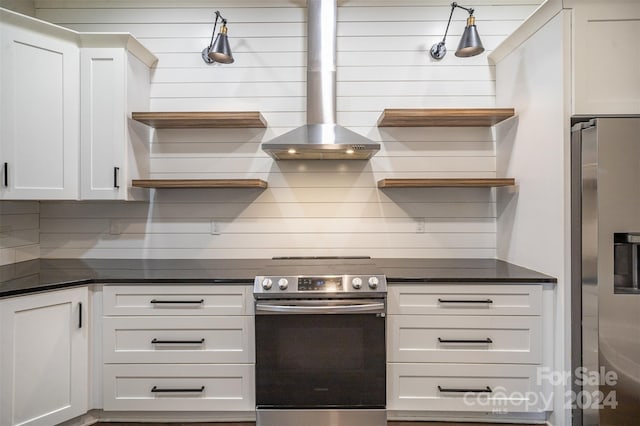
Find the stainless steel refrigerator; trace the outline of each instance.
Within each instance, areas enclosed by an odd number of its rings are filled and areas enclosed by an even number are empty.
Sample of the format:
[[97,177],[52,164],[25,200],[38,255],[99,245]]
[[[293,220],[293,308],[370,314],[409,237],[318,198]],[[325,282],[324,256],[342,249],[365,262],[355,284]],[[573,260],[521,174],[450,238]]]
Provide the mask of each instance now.
[[572,179],[572,375],[573,393],[567,400],[573,402],[573,425],[640,426],[640,260],[640,117],[599,117],[579,122],[572,127],[571,165]]

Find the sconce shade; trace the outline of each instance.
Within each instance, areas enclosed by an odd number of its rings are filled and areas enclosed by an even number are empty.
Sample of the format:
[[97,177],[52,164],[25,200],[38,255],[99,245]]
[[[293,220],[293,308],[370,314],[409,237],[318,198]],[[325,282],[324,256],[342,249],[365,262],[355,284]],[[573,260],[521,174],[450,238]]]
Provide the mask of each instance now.
[[208,57],[216,62],[226,64],[230,64],[234,62],[234,61],[228,39],[227,32],[227,27],[224,25],[220,32],[217,36],[215,40],[208,53]]
[[475,18],[471,15],[467,20],[467,25],[464,31],[457,49],[454,56],[461,57],[468,57],[475,56],[483,52],[484,48],[480,39],[475,23]]

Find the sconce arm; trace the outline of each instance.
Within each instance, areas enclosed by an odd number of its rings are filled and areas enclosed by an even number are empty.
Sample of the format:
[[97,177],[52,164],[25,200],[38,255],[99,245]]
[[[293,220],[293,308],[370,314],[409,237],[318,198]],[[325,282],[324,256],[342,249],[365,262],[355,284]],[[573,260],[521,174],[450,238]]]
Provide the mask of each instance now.
[[227,23],[226,19],[222,17],[221,13],[219,11],[215,11],[215,15],[214,26],[209,46],[208,45],[209,49],[213,46],[214,40],[215,37],[217,24],[220,19],[224,27]]
[[451,3],[451,9],[450,14],[445,32],[442,41],[440,42],[443,46],[445,44],[447,33],[448,35],[448,30],[451,22],[453,13],[456,8],[460,8],[468,12],[470,16],[474,14],[474,9],[461,6],[456,2],[452,2],[454,3]]
[[462,9],[466,11],[471,15],[473,15],[474,11],[474,9],[472,8],[468,8],[460,5],[456,3],[458,2],[453,2],[452,4],[452,8],[453,8],[457,7]]

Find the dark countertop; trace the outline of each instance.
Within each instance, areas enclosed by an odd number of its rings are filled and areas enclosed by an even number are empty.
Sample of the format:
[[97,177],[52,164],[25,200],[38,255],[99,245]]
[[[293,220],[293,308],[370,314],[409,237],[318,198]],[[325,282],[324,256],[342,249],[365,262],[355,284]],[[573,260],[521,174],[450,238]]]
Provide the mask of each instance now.
[[434,282],[497,283],[556,283],[558,279],[547,275],[497,259],[416,259],[388,258],[386,259],[375,259],[375,263],[384,273],[389,283],[419,283]]
[[389,283],[418,283],[441,282],[487,283],[556,283],[555,278],[499,260],[491,259],[404,259],[400,258],[374,259],[306,259],[302,260],[238,259],[41,259],[0,266],[0,298],[16,295],[95,283],[157,283],[252,284],[256,275],[343,274],[385,274]]

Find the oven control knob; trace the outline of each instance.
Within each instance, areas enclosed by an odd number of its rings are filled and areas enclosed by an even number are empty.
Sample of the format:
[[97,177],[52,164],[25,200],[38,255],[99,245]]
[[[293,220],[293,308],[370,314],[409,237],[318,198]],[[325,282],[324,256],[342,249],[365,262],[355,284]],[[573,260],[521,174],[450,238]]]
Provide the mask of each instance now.
[[271,279],[267,278],[265,278],[262,282],[262,288],[266,290],[270,290],[272,288],[272,284],[273,284]]
[[375,289],[378,287],[379,281],[377,277],[370,277],[368,281],[369,286],[371,289]]
[[284,290],[287,289],[288,285],[288,280],[285,278],[281,278],[278,282],[278,286],[280,290]]
[[358,277],[352,279],[352,287],[355,289],[360,289],[362,285],[362,279]]

